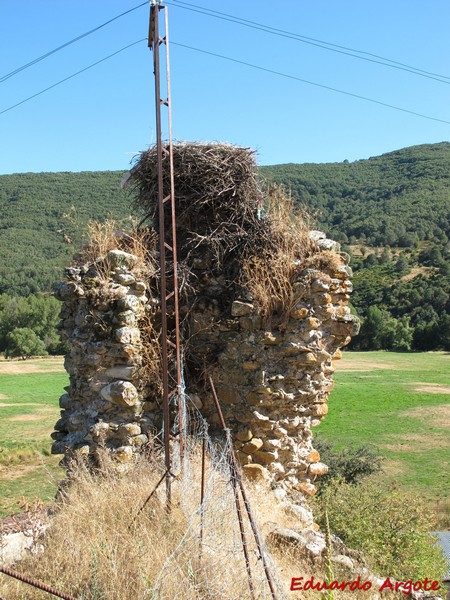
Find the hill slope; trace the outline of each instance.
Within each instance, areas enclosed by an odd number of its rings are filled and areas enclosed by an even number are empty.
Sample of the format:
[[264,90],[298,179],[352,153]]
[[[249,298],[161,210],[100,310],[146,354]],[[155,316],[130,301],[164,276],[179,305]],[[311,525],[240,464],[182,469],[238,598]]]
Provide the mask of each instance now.
[[79,173],[31,173],[0,176],[0,249],[2,260],[0,264],[0,293],[23,295],[48,290],[61,278],[63,266],[68,262],[81,242],[89,220],[97,219],[101,220],[110,217],[122,220],[131,214],[129,194],[119,189],[122,172],[83,172]]
[[[290,189],[296,203],[317,214],[318,227],[343,244],[343,249],[353,255],[352,265],[355,271],[355,290],[353,301],[356,310],[366,321],[354,345],[359,348],[418,349],[450,348],[450,143],[445,142],[407,148],[365,160],[328,164],[291,164],[261,167],[260,172],[266,180],[283,184]],[[123,172],[52,173],[0,175],[0,293],[23,295],[49,290],[62,277],[62,269],[82,241],[88,221],[112,218],[124,223],[132,212],[132,193],[120,190],[119,185]]]
[[332,238],[344,241],[364,241],[371,245],[409,246],[411,242],[423,240],[448,240],[444,236],[450,237],[450,143],[443,143],[410,147],[376,157],[351,163],[313,164],[291,164],[261,167],[261,173],[268,179],[288,186],[297,202],[318,213],[319,223]]

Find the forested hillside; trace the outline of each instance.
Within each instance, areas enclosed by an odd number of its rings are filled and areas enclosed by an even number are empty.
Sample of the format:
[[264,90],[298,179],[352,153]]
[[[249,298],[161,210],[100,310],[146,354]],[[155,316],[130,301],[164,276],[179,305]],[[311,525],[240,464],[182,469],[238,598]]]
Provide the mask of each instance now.
[[[342,244],[342,249],[352,255],[352,265],[355,272],[353,303],[355,310],[364,319],[361,334],[353,342],[354,347],[364,349],[424,350],[450,347],[450,142],[406,148],[366,160],[328,164],[288,164],[260,168],[261,175],[270,181],[284,184],[298,204],[317,215],[317,227]],[[131,192],[119,190],[122,172],[104,172],[19,174],[0,176],[0,294],[6,294],[0,304],[0,322],[12,297],[48,292],[62,276],[62,269],[82,242],[88,221],[113,218],[124,224],[133,213]],[[0,350],[4,350],[1,340],[13,324],[10,319],[7,329],[0,327]],[[17,319],[16,328],[30,328],[26,318]],[[47,348],[50,352],[55,345],[53,339]]]
[[298,202],[317,212],[320,226],[334,239],[351,244],[362,242],[374,246],[388,246],[410,247],[414,242],[422,240],[448,241],[450,213],[450,143],[443,143],[410,147],[376,157],[351,163],[313,164],[288,164],[261,168],[261,173],[267,178],[285,184]]
[[328,236],[341,242],[343,250],[352,255],[352,265],[355,272],[353,302],[356,312],[364,318],[361,333],[352,343],[352,347],[362,349],[427,350],[450,347],[450,142],[412,147],[352,163],[281,165],[261,168],[261,173],[269,180],[284,184],[291,192],[297,204],[317,214],[318,228],[326,231]]
[[122,172],[83,172],[78,173],[31,173],[0,176],[0,249],[2,259],[0,263],[0,293],[25,296],[31,293],[50,290],[55,282],[60,280],[63,268],[79,246],[86,231],[86,225],[89,220],[111,217],[124,220],[131,214],[129,193],[119,189]]

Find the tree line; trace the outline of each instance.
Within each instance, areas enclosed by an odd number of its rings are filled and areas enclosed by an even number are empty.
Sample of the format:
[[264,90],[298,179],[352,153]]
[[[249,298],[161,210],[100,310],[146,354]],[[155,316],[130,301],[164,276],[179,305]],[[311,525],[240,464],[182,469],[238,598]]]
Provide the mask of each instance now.
[[[342,244],[342,250],[352,256],[351,265],[354,270],[353,310],[362,318],[361,334],[353,340],[350,349],[422,350],[450,349],[450,284],[450,142],[410,147],[366,160],[329,164],[292,164],[260,167],[260,176],[267,181],[283,184],[292,195],[296,205],[315,215],[317,227]],[[101,172],[18,174],[0,176],[0,292],[3,302],[13,307],[22,303],[51,302],[49,294],[56,283],[62,279],[64,267],[84,241],[88,221],[112,218],[125,226],[133,211],[133,193],[119,189],[123,172]],[[54,352],[56,347],[34,322],[31,328],[23,315],[17,320],[17,309],[11,309],[16,317],[2,321],[0,328],[0,351],[7,351],[6,335],[14,335],[8,342],[10,349],[19,334],[31,344],[31,333],[12,333],[16,329],[30,329],[44,345],[46,352]],[[34,348],[42,350],[34,339]]]
[[10,296],[6,294],[0,294],[0,352],[3,352],[6,358],[20,357],[25,359],[31,356],[53,354],[62,354],[66,352],[67,348],[60,340],[57,329],[61,304],[53,296],[40,294],[26,297]]

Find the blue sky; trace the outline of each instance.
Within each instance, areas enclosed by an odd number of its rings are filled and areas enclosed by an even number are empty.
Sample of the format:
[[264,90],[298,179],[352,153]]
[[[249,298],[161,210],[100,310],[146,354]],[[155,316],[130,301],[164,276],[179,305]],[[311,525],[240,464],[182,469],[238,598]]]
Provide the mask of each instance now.
[[[355,58],[188,10],[182,6],[200,6],[287,31],[375,54],[450,78],[448,28],[450,9],[449,0],[381,0],[362,2],[358,0],[286,0],[282,3],[252,0],[236,3],[213,0],[168,0],[171,41],[222,55],[450,122],[450,79],[445,83]],[[412,145],[450,140],[450,125],[416,116],[178,46],[171,45],[174,138],[181,140],[224,141],[255,148],[259,164],[353,161]],[[0,115],[0,173],[127,169],[133,156],[155,141],[152,57],[144,41],[34,99]],[[74,2],[50,0],[2,2],[0,25],[0,77],[71,39],[140,4],[139,0],[78,0]],[[144,6],[0,84],[0,107],[1,111],[123,47],[147,36],[149,6]]]

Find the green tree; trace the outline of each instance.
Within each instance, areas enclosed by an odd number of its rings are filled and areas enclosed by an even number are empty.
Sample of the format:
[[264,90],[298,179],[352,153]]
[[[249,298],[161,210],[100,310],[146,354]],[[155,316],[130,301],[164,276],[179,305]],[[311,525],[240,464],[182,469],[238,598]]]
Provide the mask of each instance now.
[[386,316],[378,306],[369,306],[366,316],[363,322],[361,328],[357,341],[358,347],[363,350],[377,350],[382,349],[382,341],[381,334],[384,328],[384,324]]
[[31,356],[44,355],[48,354],[46,350],[44,342],[38,337],[34,331],[28,328],[17,328],[7,334],[7,342],[5,354],[6,359],[20,356],[23,360]]
[[379,336],[380,340],[380,344],[383,349],[397,351],[407,351],[411,350],[413,335],[413,330],[410,325],[407,316],[400,319],[388,318],[384,322]]

